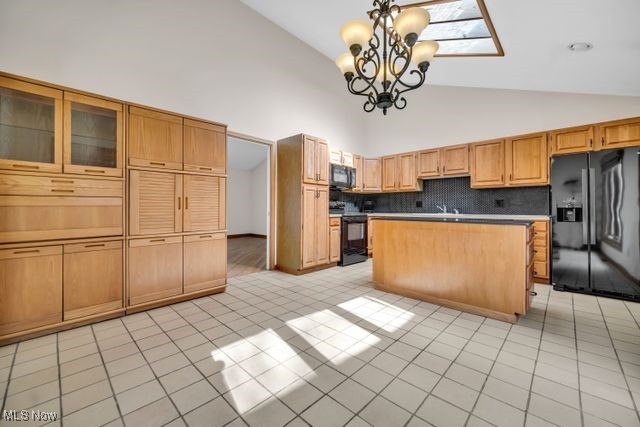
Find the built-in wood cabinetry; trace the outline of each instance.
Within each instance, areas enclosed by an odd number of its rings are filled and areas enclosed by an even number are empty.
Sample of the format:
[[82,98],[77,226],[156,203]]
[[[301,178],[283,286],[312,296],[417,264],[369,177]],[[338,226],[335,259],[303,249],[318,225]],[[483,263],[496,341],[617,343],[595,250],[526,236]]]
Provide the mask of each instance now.
[[327,142],[319,138],[306,135],[302,135],[303,143],[303,163],[302,167],[303,173],[303,183],[312,184],[328,185],[329,181],[329,148]]
[[425,150],[418,153],[418,159],[417,163],[418,169],[418,177],[421,178],[441,177],[441,149],[432,149],[430,150]]
[[547,139],[547,133],[539,133],[507,139],[505,145],[505,152],[506,156],[505,169],[506,184],[509,186],[520,186],[547,185],[549,182],[549,157]]
[[31,329],[62,322],[62,245],[0,250],[0,294],[2,305],[0,312],[0,337]]
[[362,187],[364,192],[378,192],[382,191],[382,163],[380,158],[363,158],[362,162],[363,166],[362,170],[363,180]]
[[123,104],[65,91],[64,96],[64,173],[122,177],[123,173],[124,143]]
[[506,140],[495,140],[471,144],[471,188],[492,188],[508,186],[534,186],[549,185],[549,159],[546,133],[540,133],[510,138]]
[[62,172],[63,138],[63,92],[56,89],[0,76],[0,168],[19,171],[40,172]]
[[182,170],[183,166],[183,118],[179,116],[142,108],[129,106],[128,135],[128,164],[132,166]]
[[333,263],[334,262],[339,262],[341,257],[341,219],[333,216],[330,220],[330,235],[329,242],[330,252],[329,261]]
[[[329,191],[327,184],[306,183],[319,174],[309,172],[315,168],[316,160],[312,162],[311,153],[325,150],[324,148],[318,149],[320,139],[301,134],[278,141],[278,167],[277,190],[278,194],[277,267],[284,272],[299,274],[336,264],[330,260]],[[324,168],[325,156],[321,153],[321,167]],[[328,157],[326,157],[327,167],[328,171]]]
[[505,140],[495,140],[471,144],[471,154],[470,158],[471,174],[471,187],[475,188],[504,186],[505,182],[504,170],[505,156]]
[[550,147],[551,154],[554,155],[569,154],[589,151],[593,149],[594,141],[594,126],[588,125],[589,126],[584,126],[559,130],[553,131],[549,133]]
[[550,250],[551,246],[550,241],[551,232],[550,227],[550,221],[536,221],[533,226],[534,228],[534,235],[533,239],[534,243],[534,251],[533,274],[538,283],[550,283]]
[[374,222],[370,219],[368,219],[367,224],[367,243],[368,253],[369,257],[373,256],[373,232]]
[[226,152],[227,148],[226,133],[225,127],[204,122],[188,119],[184,119],[184,170],[198,172],[219,174],[226,175],[226,163],[227,157]]
[[363,192],[364,172],[363,161],[363,157],[359,155],[352,155],[353,162],[353,166],[356,172],[356,181],[355,186],[349,191],[356,192]]
[[418,181],[416,169],[416,153],[405,153],[393,156],[386,156],[381,158],[382,164],[382,192],[409,191],[420,191],[422,187]]
[[609,122],[600,124],[598,128],[600,147],[601,149],[620,148],[640,145],[640,118],[635,118],[631,119],[627,119]]
[[465,144],[461,145],[451,146],[442,148],[442,158],[441,162],[442,166],[442,176],[460,176],[469,174],[470,170],[469,159],[469,146]]
[[123,308],[123,244],[122,240],[106,242],[94,242],[64,245],[64,282],[64,298],[63,302],[64,312],[63,316],[64,320],[71,320]]
[[121,101],[16,78],[0,75],[0,249],[0,345],[51,331],[224,290],[226,281],[226,126],[129,104]]

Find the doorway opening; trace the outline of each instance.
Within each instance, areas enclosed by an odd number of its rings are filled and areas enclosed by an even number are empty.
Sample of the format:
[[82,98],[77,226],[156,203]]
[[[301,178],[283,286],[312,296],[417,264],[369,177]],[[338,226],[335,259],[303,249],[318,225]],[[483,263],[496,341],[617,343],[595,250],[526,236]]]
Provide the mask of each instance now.
[[273,151],[273,144],[254,138],[229,132],[227,144],[228,161],[227,194],[227,225],[228,231],[227,278],[244,276],[271,268],[273,255],[270,250],[273,227],[271,219],[272,191]]

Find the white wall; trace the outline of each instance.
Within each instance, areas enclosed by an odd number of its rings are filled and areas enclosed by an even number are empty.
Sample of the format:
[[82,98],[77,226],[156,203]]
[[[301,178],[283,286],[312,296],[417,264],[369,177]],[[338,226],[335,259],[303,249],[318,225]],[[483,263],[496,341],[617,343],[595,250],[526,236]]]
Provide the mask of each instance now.
[[421,88],[406,94],[408,105],[404,111],[390,110],[385,118],[379,111],[369,114],[366,123],[366,143],[362,145],[362,154],[372,156],[396,153],[424,148],[479,141],[490,139],[627,117],[640,116],[640,97],[603,96],[510,90],[431,86],[427,84]]
[[227,186],[227,211],[228,235],[247,234],[255,234],[267,236],[268,232],[268,194],[269,188],[268,163],[267,158],[252,170],[246,170],[229,168]]
[[226,123],[234,131],[274,140],[304,132],[325,138],[335,145],[351,151],[362,139],[364,114],[357,114],[359,101],[348,95],[343,79],[331,61],[237,0],[55,0],[0,0],[0,70],[121,99]]

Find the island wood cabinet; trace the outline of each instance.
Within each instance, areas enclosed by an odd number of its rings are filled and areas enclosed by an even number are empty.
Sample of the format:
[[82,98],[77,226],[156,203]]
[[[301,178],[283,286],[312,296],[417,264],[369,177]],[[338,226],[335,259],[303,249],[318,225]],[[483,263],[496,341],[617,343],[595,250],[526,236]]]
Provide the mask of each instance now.
[[183,290],[183,244],[181,236],[144,239],[129,240],[128,257],[129,305],[136,305],[155,301],[182,294]]
[[536,221],[533,226],[534,230],[534,235],[533,239],[534,243],[534,254],[533,273],[536,280],[542,283],[550,283],[550,250],[551,246],[550,241],[550,221]]
[[133,236],[167,234],[185,232],[212,231],[224,230],[226,226],[226,210],[225,206],[226,192],[226,178],[213,176],[189,175],[184,175],[168,172],[161,172],[137,170],[130,170],[130,180],[129,234]]
[[382,192],[411,191],[420,191],[422,187],[418,180],[416,170],[416,153],[406,153],[393,156],[386,156],[381,158],[382,164]]
[[63,146],[63,91],[22,81],[0,76],[0,168],[19,171],[40,172],[62,172]]
[[306,135],[302,135],[303,145],[303,182],[310,184],[328,185],[329,181],[329,150],[327,142],[319,138]]
[[546,133],[540,133],[511,138],[504,140],[495,140],[471,144],[471,188],[495,188],[509,186],[534,186],[549,185],[549,159]]
[[378,192],[382,191],[382,164],[381,159],[377,158],[363,158],[362,162],[363,166],[363,181],[362,186],[363,192]]
[[209,234],[184,236],[183,257],[184,258],[183,291],[185,294],[225,285],[226,281],[227,265],[227,248],[226,235],[223,233],[213,233]]
[[0,336],[5,336],[23,331],[62,322],[62,245],[0,250],[0,294],[2,302],[2,308],[0,312]]
[[550,132],[549,135],[551,155],[571,154],[574,153],[587,152],[592,150],[594,145],[594,126],[584,126],[565,129]]
[[64,279],[63,320],[71,320],[123,308],[123,244],[122,240],[106,242],[92,242],[76,244],[65,244],[63,262]]
[[640,118],[634,118],[603,123],[598,126],[600,149],[621,148],[640,145]]
[[330,220],[330,235],[329,239],[330,241],[330,253],[329,262],[336,262],[340,261],[341,255],[341,219],[333,217]]
[[504,186],[505,182],[504,170],[505,154],[505,140],[495,140],[471,144],[471,154],[470,158],[471,174],[471,188],[499,187]]
[[124,142],[123,104],[65,91],[64,96],[64,172],[68,173],[89,175],[123,177]]
[[205,173],[209,173],[225,175],[227,171],[226,166],[227,157],[226,153],[227,147],[226,131],[225,127],[221,126],[189,119],[184,119],[184,170]]

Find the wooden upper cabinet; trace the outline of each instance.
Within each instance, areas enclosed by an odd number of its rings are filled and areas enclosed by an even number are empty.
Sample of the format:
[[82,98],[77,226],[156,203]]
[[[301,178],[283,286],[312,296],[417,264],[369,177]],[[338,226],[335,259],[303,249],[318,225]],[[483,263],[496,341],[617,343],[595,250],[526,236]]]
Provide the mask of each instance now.
[[182,232],[183,193],[182,188],[183,181],[181,175],[168,172],[158,172],[134,170],[129,171],[129,183],[130,187],[129,196],[130,200],[129,209],[129,234],[134,235],[146,235]]
[[182,294],[183,290],[183,249],[182,236],[173,237],[129,240],[128,259],[128,273],[129,305],[135,305],[158,300]]
[[183,118],[178,116],[131,106],[129,110],[129,117],[128,128],[129,136],[128,145],[129,165],[135,166],[180,170],[183,170]]
[[217,287],[226,284],[227,252],[227,246],[226,235],[222,233],[185,236],[183,249],[184,259],[184,294]]
[[226,229],[226,207],[225,203],[226,183],[226,178],[200,175],[183,175],[183,182],[184,207],[183,212],[183,231],[187,232],[196,231],[217,231]]
[[429,150],[422,151],[418,153],[418,158],[417,162],[418,168],[418,177],[423,178],[436,177],[441,175],[441,149],[435,149]]
[[0,336],[62,322],[62,246],[45,246],[16,249],[0,250],[0,295],[2,302],[2,308],[0,312]]
[[111,242],[101,242],[64,245],[64,321],[107,312],[123,308],[123,241],[113,241]]
[[506,144],[506,156],[505,169],[508,186],[520,186],[545,185],[549,184],[549,157],[547,147],[547,133],[540,133],[520,137],[507,139]]
[[329,148],[327,143],[321,139],[303,135],[303,182],[310,184],[328,185],[329,181]]
[[397,182],[398,184],[398,160],[396,156],[387,156],[381,158],[382,164],[382,191],[395,191],[398,187]]
[[356,180],[355,187],[351,191],[357,192],[361,192],[363,189],[364,173],[363,160],[362,156],[358,155],[353,155],[353,167],[355,168],[356,176]]
[[505,186],[505,168],[504,164],[505,156],[505,140],[496,140],[471,144],[471,156],[470,160],[471,170],[471,188],[494,187]]
[[362,173],[363,178],[362,185],[363,192],[378,192],[382,190],[382,172],[381,159],[377,158],[363,158],[362,163],[363,164]]
[[64,172],[68,173],[119,177],[123,177],[124,139],[123,112],[123,104],[69,92],[64,92]]
[[447,176],[467,175],[470,171],[469,158],[469,147],[466,143],[465,145],[461,145],[445,147],[441,149],[442,155],[441,163],[442,167],[442,175]]
[[226,174],[227,148],[226,127],[184,118],[184,170],[206,173],[219,174]]
[[4,169],[37,172],[62,172],[63,138],[63,91],[0,76],[0,168]]
[[598,128],[601,149],[636,146],[640,146],[640,118],[621,120],[600,124]]
[[594,138],[594,126],[582,126],[568,129],[557,130],[550,133],[550,150],[552,155],[556,155],[586,152],[592,150]]
[[418,183],[416,169],[416,153],[407,153],[396,156],[398,157],[397,163],[398,169],[397,173],[398,177],[398,190],[415,190]]

